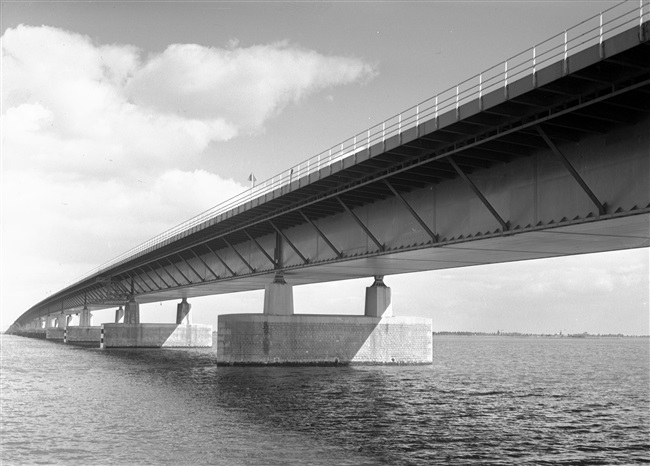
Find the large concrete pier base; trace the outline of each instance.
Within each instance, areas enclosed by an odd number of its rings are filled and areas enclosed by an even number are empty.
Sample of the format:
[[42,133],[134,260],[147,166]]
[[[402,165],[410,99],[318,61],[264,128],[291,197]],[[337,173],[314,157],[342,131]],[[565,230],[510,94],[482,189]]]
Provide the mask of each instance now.
[[64,339],[64,330],[63,328],[55,327],[51,327],[46,329],[46,334],[45,338],[48,340],[63,341]]
[[101,330],[101,326],[87,326],[83,327],[77,326],[68,326],[65,330],[64,344],[65,343],[74,345],[98,347],[100,346]]
[[110,323],[101,325],[101,348],[150,348],[173,347],[212,347],[212,326],[197,324],[184,325],[170,324],[119,324]]
[[412,317],[385,317],[306,315],[231,314],[218,316],[218,332],[217,365],[325,365],[348,364],[432,364],[432,319]]

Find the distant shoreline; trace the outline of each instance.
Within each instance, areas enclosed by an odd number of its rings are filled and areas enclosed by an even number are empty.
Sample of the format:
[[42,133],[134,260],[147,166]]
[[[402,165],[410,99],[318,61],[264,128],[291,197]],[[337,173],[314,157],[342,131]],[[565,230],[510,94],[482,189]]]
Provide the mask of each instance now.
[[465,336],[488,337],[524,337],[547,338],[588,338],[592,339],[597,338],[644,338],[649,339],[650,335],[635,335],[613,334],[591,334],[586,332],[577,334],[562,334],[564,333],[550,334],[522,333],[516,332],[500,332],[500,331],[491,333],[487,332],[455,331],[443,331],[439,332],[433,332],[433,336]]

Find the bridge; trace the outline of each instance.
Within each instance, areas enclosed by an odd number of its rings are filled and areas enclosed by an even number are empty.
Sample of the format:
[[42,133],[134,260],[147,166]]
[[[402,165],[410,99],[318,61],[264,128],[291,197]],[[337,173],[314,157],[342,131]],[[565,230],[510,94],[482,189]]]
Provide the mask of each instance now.
[[345,141],[134,248],[94,270],[28,309],[15,323],[13,329],[49,326],[53,315],[64,321],[69,314],[82,313],[82,326],[88,325],[91,310],[124,306],[126,324],[139,325],[138,304],[180,299],[178,325],[189,314],[188,298],[266,288],[264,315],[294,319],[291,286],[373,276],[376,282],[367,291],[365,316],[378,319],[390,317],[390,291],[381,280],[385,275],[634,248],[650,247],[650,4],[625,2],[577,25]]

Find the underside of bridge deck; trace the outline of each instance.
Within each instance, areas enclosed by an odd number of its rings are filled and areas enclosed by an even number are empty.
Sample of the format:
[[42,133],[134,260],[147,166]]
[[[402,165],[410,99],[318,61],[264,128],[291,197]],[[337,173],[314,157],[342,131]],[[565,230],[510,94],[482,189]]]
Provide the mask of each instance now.
[[650,44],[634,28],[518,80],[369,147],[363,147],[347,157],[199,225],[73,285],[34,306],[18,320],[27,322],[39,316],[67,309],[102,308],[123,305],[130,296],[143,303],[264,288],[279,271],[291,284],[300,284],[641,247],[650,246]]

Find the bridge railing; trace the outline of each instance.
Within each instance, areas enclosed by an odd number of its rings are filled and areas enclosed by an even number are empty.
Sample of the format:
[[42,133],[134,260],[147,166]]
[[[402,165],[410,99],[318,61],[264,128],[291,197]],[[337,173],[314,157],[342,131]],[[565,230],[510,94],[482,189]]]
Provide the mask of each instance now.
[[406,110],[334,146],[269,179],[262,182],[141,244],[75,279],[73,284],[109,268],[130,260],[171,242],[193,233],[214,223],[217,217],[237,207],[288,185],[297,180],[319,171],[358,152],[448,112],[457,110],[466,103],[479,99],[493,91],[507,88],[508,84],[527,76],[534,77],[537,71],[558,62],[566,61],[569,56],[594,45],[603,43],[606,39],[635,26],[639,26],[639,34],[643,33],[642,25],[650,19],[650,2],[645,0],[637,2],[626,1],[601,12],[562,32]]

